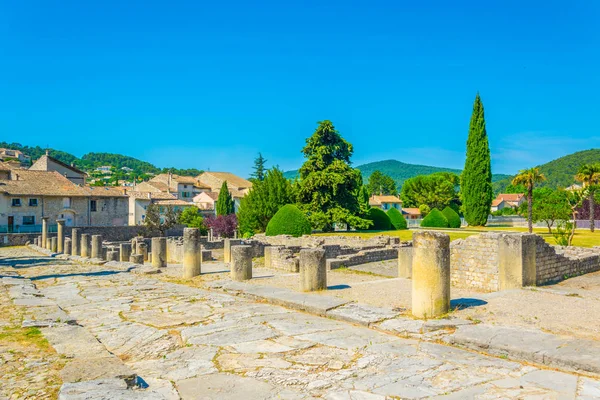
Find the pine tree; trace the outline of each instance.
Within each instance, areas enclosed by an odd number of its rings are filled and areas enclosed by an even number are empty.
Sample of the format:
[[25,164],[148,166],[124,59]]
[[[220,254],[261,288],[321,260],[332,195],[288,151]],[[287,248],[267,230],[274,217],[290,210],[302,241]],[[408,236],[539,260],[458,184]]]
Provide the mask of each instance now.
[[261,153],[259,153],[257,158],[255,159],[254,164],[254,168],[253,166],[254,171],[251,176],[251,178],[257,181],[263,181],[265,178],[265,174],[266,170],[265,167],[267,160],[263,157]]
[[478,93],[473,106],[473,111],[470,123],[465,165],[461,178],[461,187],[462,201],[464,208],[464,216],[469,226],[483,226],[486,224],[493,198],[493,193],[491,181],[492,176],[491,169],[491,160],[485,121],[484,114],[484,108]]
[[226,181],[224,181],[220,190],[216,206],[217,216],[225,215],[229,215],[235,213],[235,208],[233,199],[229,191],[228,186]]

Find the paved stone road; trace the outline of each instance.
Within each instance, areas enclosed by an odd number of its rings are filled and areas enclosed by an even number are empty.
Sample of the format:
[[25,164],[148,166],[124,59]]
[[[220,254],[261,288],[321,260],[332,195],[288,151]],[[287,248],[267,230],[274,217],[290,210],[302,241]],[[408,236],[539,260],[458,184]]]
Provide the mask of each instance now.
[[[336,399],[434,398],[461,399],[467,398],[580,399],[600,398],[600,381],[591,378],[543,369],[436,344],[403,339],[364,328],[219,293],[161,281],[151,277],[116,271],[110,272],[98,267],[36,259],[33,252],[22,249],[0,249],[0,263],[16,267],[0,267],[3,284],[8,285],[15,305],[27,308],[27,315],[41,325],[50,325],[41,330],[57,351],[69,359],[61,374],[64,382],[59,399],[309,399],[313,398]],[[29,278],[20,280],[15,274]]]

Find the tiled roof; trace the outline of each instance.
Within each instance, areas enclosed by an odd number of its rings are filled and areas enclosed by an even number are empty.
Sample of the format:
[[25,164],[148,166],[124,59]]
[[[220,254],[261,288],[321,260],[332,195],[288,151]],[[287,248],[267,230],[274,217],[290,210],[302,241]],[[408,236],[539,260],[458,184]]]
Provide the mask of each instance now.
[[12,172],[13,180],[0,180],[0,191],[12,195],[28,195],[82,197],[86,197],[89,195],[87,190],[75,184],[57,172],[38,171],[26,170],[16,170]]
[[40,170],[36,168],[35,169],[35,165],[41,162],[45,162],[47,164],[48,161],[50,161],[60,165],[78,174],[80,174],[85,176],[88,174],[75,167],[65,163],[55,158],[48,155],[42,155],[34,164],[32,167],[35,170]]
[[369,204],[372,205],[380,205],[384,203],[394,203],[401,204],[402,202],[398,197],[389,195],[384,195],[380,196],[374,195],[369,199]]
[[211,172],[204,172],[201,176],[205,174],[210,175],[219,180],[223,181],[227,181],[232,186],[240,188],[251,188],[253,183],[249,181],[231,173],[227,172],[215,172],[209,171]]
[[407,208],[403,207],[402,210],[403,213],[410,215],[421,215],[419,208]]
[[97,197],[127,197],[123,188],[117,187],[102,187],[86,186],[82,188],[87,191],[90,196]]
[[159,192],[137,191],[132,190],[127,192],[127,196],[139,199],[147,199],[151,198],[154,199],[169,200],[173,200],[177,197],[172,194],[164,192]]
[[203,192],[195,196],[195,197],[199,196],[203,194],[206,195],[211,198],[211,199],[216,201],[218,198],[219,194],[216,192],[212,192],[213,191],[209,192]]
[[170,205],[174,206],[178,205],[185,206],[194,206],[194,204],[183,200],[174,199],[176,200],[160,200],[155,202],[155,204],[162,205]]
[[0,170],[7,171],[13,170],[15,169],[19,169],[19,167],[10,163],[6,162],[0,161]]
[[150,181],[144,182],[162,192],[166,192],[169,190],[168,185],[162,182],[152,181]]
[[491,206],[494,207],[495,207],[501,204],[504,200],[502,199],[496,199],[492,201]]
[[520,201],[524,196],[524,194],[520,193],[516,193],[518,194],[497,194],[499,195],[495,198],[498,200],[513,201]]

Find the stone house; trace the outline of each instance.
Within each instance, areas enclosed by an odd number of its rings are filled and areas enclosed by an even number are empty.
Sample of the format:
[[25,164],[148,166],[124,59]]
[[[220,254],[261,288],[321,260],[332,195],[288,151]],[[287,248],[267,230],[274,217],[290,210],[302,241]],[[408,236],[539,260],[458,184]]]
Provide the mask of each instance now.
[[392,208],[402,211],[402,201],[397,196],[387,195],[373,195],[369,200],[369,206],[379,208],[386,211]]
[[110,188],[94,188],[78,186],[56,171],[51,172],[30,170],[12,170],[7,174],[0,174],[0,196],[0,229],[11,232],[16,231],[28,231],[35,232],[40,230],[42,217],[49,217],[49,224],[54,225],[57,219],[65,219],[65,226],[114,226],[125,225],[127,220],[128,206],[127,197],[123,192]]
[[[228,172],[205,172],[197,177],[201,183],[210,187],[211,192],[216,193],[217,198],[224,181],[226,182],[230,193],[234,201],[235,212],[239,210],[241,199],[248,194],[252,187],[252,182]],[[215,204],[216,198],[212,205],[216,209]],[[207,202],[211,201],[205,198]]]
[[211,189],[208,185],[202,184],[196,177],[175,175],[170,173],[162,174],[157,175],[148,181],[148,185],[158,188],[164,192],[173,193],[177,198],[188,202],[192,202],[192,199],[197,195],[203,192],[210,191]]
[[491,212],[497,211],[507,207],[517,208],[526,201],[524,194],[521,193],[517,194],[500,194],[492,201],[491,208]]
[[160,213],[164,215],[167,206],[171,206],[177,212],[182,211],[187,208],[196,206],[191,202],[175,198],[175,194],[157,191],[153,192],[149,191],[137,191],[130,190],[127,194],[129,198],[129,216],[128,221],[129,225],[143,225],[146,215],[146,210],[150,204],[156,204],[160,206]]
[[410,208],[406,207],[401,210],[403,215],[407,220],[409,219],[413,220],[414,219],[420,219],[422,216],[420,211],[419,208]]
[[25,165],[29,164],[31,160],[30,156],[26,155],[19,150],[15,150],[3,148],[0,148],[0,161],[11,160],[18,160],[21,164]]
[[218,192],[202,192],[193,198],[193,203],[201,210],[216,210],[216,202],[218,198]]
[[33,163],[34,164],[28,169],[34,171],[57,172],[65,177],[75,184],[80,185],[85,185],[87,174],[73,166],[62,162],[48,155],[48,151],[47,153]]

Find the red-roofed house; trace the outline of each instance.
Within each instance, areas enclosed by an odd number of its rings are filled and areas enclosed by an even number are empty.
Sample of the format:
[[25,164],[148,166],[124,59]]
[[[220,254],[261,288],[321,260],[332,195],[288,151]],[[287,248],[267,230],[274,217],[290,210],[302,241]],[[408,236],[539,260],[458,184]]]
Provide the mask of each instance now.
[[518,208],[525,200],[525,195],[521,193],[516,194],[500,194],[492,201],[491,210],[493,212],[500,210],[507,207]]

